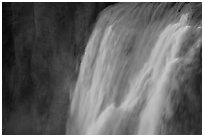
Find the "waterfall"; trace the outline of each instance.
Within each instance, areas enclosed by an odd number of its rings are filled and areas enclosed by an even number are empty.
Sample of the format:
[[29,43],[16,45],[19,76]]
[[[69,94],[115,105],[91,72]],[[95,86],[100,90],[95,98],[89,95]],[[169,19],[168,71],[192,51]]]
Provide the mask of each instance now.
[[[188,50],[185,59],[181,54],[185,45],[183,44],[189,33],[193,31],[201,32],[200,27],[193,29],[189,24],[189,13],[180,14],[172,13],[173,9],[166,13],[160,13],[159,9],[166,9],[160,6],[155,11],[148,4],[144,10],[145,4],[141,5],[142,8],[128,4],[123,4],[124,8],[118,6],[105,10],[97,23],[88,43],[81,63],[79,76],[76,85],[72,99],[70,112],[71,126],[67,132],[74,134],[160,134],[164,116],[167,119],[173,115],[174,111],[171,105],[171,101],[172,89],[178,89],[179,86],[175,76],[179,66],[185,62],[188,58],[192,60],[195,49],[201,44],[201,40],[200,36],[192,45]],[[112,13],[112,8],[117,13]],[[159,14],[162,19],[158,19]],[[146,16],[144,11],[148,12]],[[119,10],[115,9],[122,8]]]

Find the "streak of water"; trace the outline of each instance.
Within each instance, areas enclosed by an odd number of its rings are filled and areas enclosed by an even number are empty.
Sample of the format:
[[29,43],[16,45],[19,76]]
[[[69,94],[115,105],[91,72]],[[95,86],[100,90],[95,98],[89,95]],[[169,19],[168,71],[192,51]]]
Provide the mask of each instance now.
[[[142,35],[143,39],[137,39],[136,41],[137,45],[133,41],[135,32],[123,27],[119,30],[115,27],[117,23],[110,25],[103,31],[99,28],[96,27],[88,44],[86,50],[80,69],[80,73],[74,94],[71,106],[71,117],[75,128],[79,134],[157,134],[159,129],[158,130],[163,114],[171,116],[172,112],[170,107],[168,87],[172,72],[179,62],[181,60],[178,54],[182,46],[183,40],[190,27],[188,24],[188,14],[183,14],[178,22],[170,23],[165,28],[160,31],[155,31],[155,35],[158,35],[157,39],[149,37],[153,36],[145,32]],[[141,53],[149,53],[146,57]],[[135,48],[130,48],[135,46],[134,45],[139,47]],[[129,53],[124,53],[125,51]]]

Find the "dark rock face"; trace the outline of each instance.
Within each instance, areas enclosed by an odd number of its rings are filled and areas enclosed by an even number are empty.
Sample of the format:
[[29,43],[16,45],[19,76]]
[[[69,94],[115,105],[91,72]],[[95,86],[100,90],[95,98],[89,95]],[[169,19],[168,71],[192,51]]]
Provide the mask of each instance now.
[[69,107],[71,93],[76,81],[78,73],[78,67],[88,39],[98,15],[101,10],[102,10],[113,3],[3,3],[2,12],[3,10],[3,40],[2,49],[3,53],[2,58],[3,62],[2,77],[3,91],[2,96],[3,104],[2,108],[3,112],[2,121],[2,130],[3,134],[65,134],[65,128],[67,116],[67,111]]

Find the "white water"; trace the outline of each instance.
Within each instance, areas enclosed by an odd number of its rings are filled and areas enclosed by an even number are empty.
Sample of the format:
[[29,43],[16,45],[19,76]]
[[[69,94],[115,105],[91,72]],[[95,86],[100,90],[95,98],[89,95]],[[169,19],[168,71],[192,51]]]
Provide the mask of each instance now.
[[[138,42],[141,46],[134,49],[130,55],[124,55],[124,46],[134,32],[130,30],[127,31],[122,28],[118,31],[113,24],[106,28],[103,35],[102,34],[100,29],[95,28],[91,38],[88,44],[81,64],[79,77],[76,86],[72,100],[71,109],[71,116],[73,128],[72,131],[75,134],[154,134],[158,134],[162,116],[170,117],[172,113],[169,100],[169,86],[174,86],[176,89],[176,84],[170,85],[171,74],[174,70],[175,66],[179,64],[180,58],[177,56],[182,45],[183,39],[190,28],[187,23],[188,19],[188,14],[183,14],[178,22],[171,23],[159,32],[154,34],[158,36],[154,43],[151,39],[149,43],[142,39]],[[142,53],[146,53],[146,55],[141,56],[137,55],[141,52]]]

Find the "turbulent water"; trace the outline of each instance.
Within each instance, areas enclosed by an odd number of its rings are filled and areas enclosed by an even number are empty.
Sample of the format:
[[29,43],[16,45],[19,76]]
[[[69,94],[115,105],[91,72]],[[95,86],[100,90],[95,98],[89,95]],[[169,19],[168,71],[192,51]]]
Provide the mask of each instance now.
[[[191,118],[191,124],[187,124],[181,120],[173,120],[178,116],[175,114],[182,112],[177,112],[174,106],[178,106],[182,99],[176,96],[183,96],[188,90],[183,91],[181,85],[185,85],[185,75],[196,72],[191,68],[187,67],[197,60],[201,59],[201,24],[197,23],[196,25],[191,23],[192,12],[185,8],[185,4],[176,4],[130,3],[128,4],[119,4],[105,10],[101,15],[95,27],[88,43],[81,63],[79,76],[73,93],[69,118],[67,125],[67,134],[182,134],[188,129],[187,134],[196,134],[201,132],[200,126],[195,126],[192,123],[197,121]],[[198,121],[201,121],[200,114],[198,114]],[[194,96],[194,92],[187,95]],[[189,103],[196,101],[189,99]],[[198,111],[202,108],[196,106]],[[192,106],[187,106],[191,109]],[[174,126],[177,130],[175,132]]]

